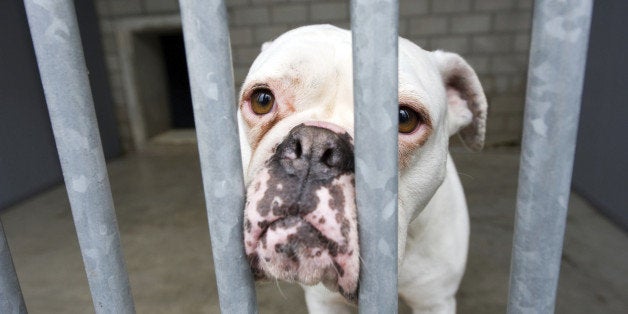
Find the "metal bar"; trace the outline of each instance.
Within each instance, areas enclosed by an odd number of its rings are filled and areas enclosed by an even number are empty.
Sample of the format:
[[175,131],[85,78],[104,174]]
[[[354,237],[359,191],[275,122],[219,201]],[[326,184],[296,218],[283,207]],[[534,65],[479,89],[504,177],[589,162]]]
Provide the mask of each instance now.
[[134,306],[121,249],[119,234],[93,103],[73,1],[69,0],[50,0],[46,1],[24,0],[25,6],[55,139],[82,255],[96,313],[134,313]]
[[185,44],[189,73],[198,143],[214,262],[221,310],[224,313],[257,313],[257,307],[253,279],[249,264],[245,257],[243,242],[244,185],[239,143],[233,75],[226,7],[223,1],[213,0],[182,0],[180,3]]
[[0,313],[27,313],[26,307],[20,287],[17,275],[14,266],[9,248],[1,221],[0,222]]
[[359,313],[396,313],[398,309],[397,284],[398,252],[397,240],[398,226],[397,206],[398,116],[398,2],[393,0],[380,1],[354,0],[351,3],[351,20],[353,47],[353,67],[355,110],[355,141],[356,189],[359,225],[361,266],[359,294]]
[[576,0],[558,1],[542,0],[536,2],[534,10],[524,125],[515,228],[511,267],[508,313],[553,313],[558,281],[574,154],[580,107],[592,6],[592,0]]

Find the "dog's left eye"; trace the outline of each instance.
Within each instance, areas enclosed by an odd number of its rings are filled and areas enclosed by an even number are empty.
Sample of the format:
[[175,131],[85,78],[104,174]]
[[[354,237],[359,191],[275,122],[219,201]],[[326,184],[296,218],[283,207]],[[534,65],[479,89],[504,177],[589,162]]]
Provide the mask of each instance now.
[[251,97],[251,107],[254,112],[259,115],[267,114],[271,110],[274,105],[274,100],[275,102],[274,96],[270,90],[266,89],[261,89],[254,91]]
[[399,109],[399,128],[398,126],[399,133],[410,133],[416,129],[420,125],[421,119],[418,113],[410,108],[405,106],[400,106]]

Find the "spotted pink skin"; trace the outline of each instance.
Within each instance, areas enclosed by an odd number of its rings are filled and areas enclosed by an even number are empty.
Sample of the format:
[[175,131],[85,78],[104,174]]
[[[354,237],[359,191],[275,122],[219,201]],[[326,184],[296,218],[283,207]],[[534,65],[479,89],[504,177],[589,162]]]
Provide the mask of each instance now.
[[[246,253],[250,260],[257,279],[268,277],[310,285],[321,282],[332,291],[338,291],[350,301],[355,301],[357,296],[359,272],[359,253],[355,196],[354,173],[342,174],[311,192],[315,195],[316,204],[302,215],[277,215],[271,210],[264,212],[259,208],[269,190],[273,188],[277,195],[271,196],[276,206],[281,206],[289,195],[282,195],[285,183],[272,177],[270,167],[263,167],[253,178],[247,189],[247,200],[244,213],[245,225],[244,239]],[[291,247],[295,254],[286,254],[282,247]]]

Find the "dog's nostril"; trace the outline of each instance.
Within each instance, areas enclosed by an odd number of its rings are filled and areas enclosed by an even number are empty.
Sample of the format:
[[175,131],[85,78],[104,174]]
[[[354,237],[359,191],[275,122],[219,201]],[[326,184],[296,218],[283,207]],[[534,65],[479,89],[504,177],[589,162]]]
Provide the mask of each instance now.
[[298,138],[296,141],[295,150],[295,154],[297,159],[301,157],[302,153],[302,147],[301,142]]
[[325,150],[320,159],[320,162],[330,167],[333,167],[335,163],[333,157],[333,149],[331,148],[329,148]]

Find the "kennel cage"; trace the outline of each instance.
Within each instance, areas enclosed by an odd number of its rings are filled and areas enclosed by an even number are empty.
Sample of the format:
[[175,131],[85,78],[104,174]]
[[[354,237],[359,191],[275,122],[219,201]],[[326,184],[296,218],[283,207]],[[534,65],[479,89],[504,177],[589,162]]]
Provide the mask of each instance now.
[[[537,0],[534,7],[522,149],[513,246],[508,313],[552,313],[554,309],[576,136],[592,7],[592,0],[573,0],[560,2]],[[27,15],[85,268],[96,313],[134,313],[134,305],[120,245],[119,235],[108,178],[95,116],[85,62],[72,0],[24,0]],[[397,59],[398,3],[392,0],[381,1],[353,0],[351,4],[351,23],[353,34],[354,95],[356,110],[356,189],[363,261],[359,300],[360,313],[393,313],[397,311],[397,109]],[[254,284],[243,250],[241,210],[218,212],[218,207],[243,208],[244,190],[242,172],[238,140],[230,46],[226,8],[223,0],[180,0],[181,10],[205,195],[221,311],[225,313],[253,313],[257,311]],[[3,229],[0,223],[0,310],[7,313],[27,313]],[[376,94],[366,93],[371,89],[382,91]],[[369,60],[378,60],[377,68]]]

